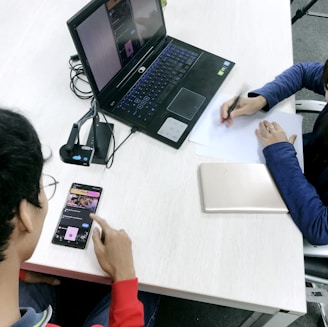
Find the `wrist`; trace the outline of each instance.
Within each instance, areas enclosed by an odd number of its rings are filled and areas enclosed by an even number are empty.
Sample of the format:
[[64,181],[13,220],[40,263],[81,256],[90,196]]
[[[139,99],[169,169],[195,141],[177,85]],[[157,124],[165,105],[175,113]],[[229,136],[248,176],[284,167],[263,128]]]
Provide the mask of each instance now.
[[267,101],[266,98],[261,95],[260,95],[255,98],[257,102],[257,104],[258,110],[260,110],[266,106],[267,105]]
[[135,279],[136,277],[135,269],[132,267],[129,268],[124,270],[121,270],[114,274],[114,276],[112,276],[113,280],[113,282],[116,282],[126,280]]

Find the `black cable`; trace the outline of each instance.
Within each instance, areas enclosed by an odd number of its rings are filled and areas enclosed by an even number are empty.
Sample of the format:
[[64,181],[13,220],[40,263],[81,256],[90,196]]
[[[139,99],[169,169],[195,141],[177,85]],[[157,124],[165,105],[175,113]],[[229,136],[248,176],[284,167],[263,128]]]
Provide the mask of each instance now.
[[116,148],[116,143],[112,127],[111,127],[104,114],[103,117],[108,127],[110,128],[112,136],[113,142],[113,149],[112,153],[108,158],[106,162],[106,168],[109,169],[112,167],[114,160],[114,158],[115,154],[120,147],[128,140],[131,135],[135,133],[138,129],[136,127],[132,127],[129,134],[126,137]]
[[[89,83],[84,72],[83,64],[79,63],[75,63],[80,60],[79,59],[78,55],[74,55],[69,58],[70,74],[70,88],[75,95],[79,98],[84,100],[87,99],[91,99],[91,105],[93,107],[95,99],[93,95],[92,90],[88,91],[83,91],[77,87],[77,83],[81,82],[85,84],[89,85]],[[111,132],[112,143],[113,145],[113,150],[111,154],[106,161],[106,168],[109,169],[112,167],[114,160],[114,156],[117,151],[128,139],[131,135],[137,131],[137,127],[132,127],[130,132],[128,136],[116,147],[116,142],[112,125],[108,121],[105,115],[103,113],[103,117],[107,125]]]
[[87,91],[83,91],[78,85],[79,84],[87,85],[90,89],[90,86],[84,71],[83,65],[79,62],[79,57],[76,55],[72,55],[69,60],[70,76],[70,88],[75,95],[79,98],[85,100],[85,99],[89,99],[93,97],[93,94],[91,89]]

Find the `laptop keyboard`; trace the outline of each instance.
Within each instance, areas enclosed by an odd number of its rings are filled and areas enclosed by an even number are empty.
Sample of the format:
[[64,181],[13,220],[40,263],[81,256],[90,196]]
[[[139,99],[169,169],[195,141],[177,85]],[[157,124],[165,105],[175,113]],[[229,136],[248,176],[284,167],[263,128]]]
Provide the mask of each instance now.
[[157,111],[158,105],[162,103],[171,91],[179,82],[183,78],[197,58],[198,54],[194,52],[173,44],[169,44],[144,74],[143,76],[120,102],[117,107],[118,110],[124,111],[127,115],[132,116],[134,120],[139,122],[148,123],[153,119]]

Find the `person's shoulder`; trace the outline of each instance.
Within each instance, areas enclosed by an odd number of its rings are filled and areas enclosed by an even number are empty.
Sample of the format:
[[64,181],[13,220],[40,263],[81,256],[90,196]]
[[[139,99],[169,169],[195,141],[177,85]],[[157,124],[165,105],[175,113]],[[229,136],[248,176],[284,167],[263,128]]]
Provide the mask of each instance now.
[[319,66],[323,66],[324,64],[323,62],[317,61],[302,61],[294,63],[294,67],[296,65],[307,66],[311,66],[309,67],[313,66],[314,67]]
[[293,65],[295,67],[299,67],[305,70],[322,70],[324,66],[324,64],[323,62],[315,61],[307,61],[305,62],[298,62]]

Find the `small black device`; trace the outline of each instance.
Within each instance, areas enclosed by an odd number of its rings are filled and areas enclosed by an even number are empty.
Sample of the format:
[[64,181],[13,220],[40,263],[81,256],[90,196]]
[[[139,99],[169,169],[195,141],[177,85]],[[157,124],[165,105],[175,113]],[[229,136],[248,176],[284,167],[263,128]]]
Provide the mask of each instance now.
[[92,161],[94,154],[94,148],[91,147],[87,145],[84,145],[74,144],[71,150],[67,151],[64,147],[60,149],[60,154],[63,161],[67,163],[75,164],[80,165],[89,166]]
[[[90,109],[78,122],[74,123],[70,134],[67,143],[62,146],[59,151],[61,160],[66,163],[88,166],[92,163],[107,165],[107,157],[109,148],[110,140],[112,136],[114,125],[109,123],[100,122],[97,107],[97,102],[93,101]],[[86,145],[80,144],[79,132],[81,127],[88,119],[92,119],[92,127],[91,127]]]
[[88,240],[93,220],[90,217],[90,213],[95,213],[102,193],[102,187],[88,185],[77,183],[72,183],[65,205],[62,211],[61,216],[51,243],[82,249],[85,248]]

